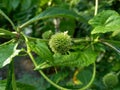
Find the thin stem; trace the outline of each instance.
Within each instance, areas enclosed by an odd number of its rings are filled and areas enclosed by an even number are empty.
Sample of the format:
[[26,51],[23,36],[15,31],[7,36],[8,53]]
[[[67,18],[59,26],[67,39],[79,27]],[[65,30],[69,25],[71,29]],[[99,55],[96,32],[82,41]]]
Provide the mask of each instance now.
[[21,29],[30,24],[36,21],[39,21],[37,20],[30,20],[26,22],[19,26],[20,30]]
[[[27,52],[33,63],[35,67],[37,67],[37,63],[36,63],[34,58],[31,52],[30,48],[28,44],[28,40],[26,36],[22,33],[23,37],[25,38],[25,42],[27,46]],[[52,81],[44,74],[42,70],[39,70],[39,73],[50,83],[57,88],[63,90],[69,90],[71,89],[67,89],[60,86],[56,84]]]
[[28,38],[22,33],[21,33],[25,39],[25,41],[27,48],[27,52],[30,57],[32,61],[36,68],[37,65],[31,53],[30,46],[29,48],[28,42]]
[[94,15],[97,15],[98,9],[98,0],[95,0],[95,10]]
[[102,43],[110,47],[118,53],[120,54],[120,50],[119,50],[115,47],[109,43],[108,42],[104,42],[100,41]]
[[[39,73],[51,84],[55,87],[61,90],[73,90],[71,89],[65,88],[61,86],[58,85],[51,80],[46,76],[42,70],[39,70]],[[34,58],[31,52],[31,50],[28,44],[28,40],[26,36],[23,34],[22,35],[24,36],[26,45],[27,45],[27,52],[33,63],[36,68],[38,66],[37,63],[36,63]],[[94,63],[93,74],[92,79],[90,81],[86,86],[81,89],[76,89],[79,90],[84,90],[88,88],[89,86],[90,88],[90,86],[94,80],[96,71],[96,67]]]
[[[65,88],[58,85],[52,81],[44,74],[42,70],[39,70],[39,73],[51,84],[55,87],[61,90],[73,90],[71,89]],[[90,86],[93,82],[95,77],[96,71],[96,66],[94,62],[94,65],[92,78],[88,84],[84,87],[80,89],[77,90],[84,90],[88,88],[89,86],[90,88]],[[34,62],[35,67],[37,67],[37,65],[31,53],[29,51],[29,55],[32,60],[33,62],[34,60],[33,64]]]
[[96,61],[96,62],[100,62],[103,58],[105,56],[105,52],[102,52],[98,57]]
[[80,89],[77,90],[85,90],[89,87],[90,87],[94,80],[96,75],[96,64],[94,62],[93,73],[92,78],[88,84],[84,87]]
[[5,89],[5,90],[9,90],[7,89],[11,90],[12,89],[11,84],[12,78],[11,74],[12,76],[12,69],[11,71],[12,67],[11,68],[12,64],[11,62],[9,65],[8,73],[6,86]]
[[80,39],[76,38],[78,39],[72,38],[74,43],[77,44],[79,44],[83,42],[93,42],[95,41],[90,38],[78,38]]
[[16,82],[15,78],[14,65],[14,61],[12,61],[12,86],[13,90],[17,90]]
[[7,19],[10,23],[15,31],[16,29],[16,28],[14,24],[10,18],[0,9],[0,14],[6,18],[4,19]]
[[118,77],[120,74],[120,70],[117,74]]
[[[60,86],[56,84],[52,81],[44,74],[42,70],[39,70],[39,73],[51,84],[57,88],[61,90],[69,90],[71,89],[67,89]],[[37,66],[37,65],[31,53],[32,52],[28,52],[28,54],[30,57],[32,61],[35,66],[36,68]]]
[[[57,88],[61,90],[69,90],[71,89],[67,89],[60,86],[56,84],[52,81],[44,74],[42,70],[39,70],[39,73],[51,84]],[[37,63],[36,63],[32,54],[30,53],[32,52],[28,52],[28,54],[30,57],[35,67],[37,67]]]
[[16,82],[15,79],[14,66],[14,62],[13,59],[9,65],[9,70],[8,74],[6,87],[5,90],[17,90]]
[[[50,83],[57,88],[61,90],[71,90],[73,89],[68,89],[60,86],[56,84],[52,81],[44,74],[42,70],[39,70],[40,74]],[[94,63],[93,71],[92,80],[91,78],[90,82],[84,87],[76,90],[85,90],[89,87],[90,87],[93,82],[95,78],[96,72],[96,64]]]
[[42,70],[39,70],[39,73],[51,84],[55,87],[61,90],[71,90],[73,89],[68,89],[60,86],[55,83],[48,78],[43,72]]

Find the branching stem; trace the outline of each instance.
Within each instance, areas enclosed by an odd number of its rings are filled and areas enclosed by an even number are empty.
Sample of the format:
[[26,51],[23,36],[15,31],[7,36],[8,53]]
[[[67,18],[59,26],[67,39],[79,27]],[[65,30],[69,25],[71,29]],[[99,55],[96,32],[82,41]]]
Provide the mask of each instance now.
[[[51,84],[55,87],[61,90],[73,90],[71,89],[65,88],[61,86],[59,86],[59,85],[55,83],[46,76],[42,70],[39,70],[39,73]],[[28,44],[28,38],[23,34],[22,34],[25,39],[25,41],[27,48],[27,52],[33,63],[35,67],[37,67],[37,63],[36,63],[34,58],[31,52],[31,50]],[[88,88],[88,86],[89,88],[92,83],[95,77],[96,72],[95,74],[96,70],[96,66],[94,62],[93,73],[92,78],[88,84],[81,89],[76,89],[79,90],[84,90]]]

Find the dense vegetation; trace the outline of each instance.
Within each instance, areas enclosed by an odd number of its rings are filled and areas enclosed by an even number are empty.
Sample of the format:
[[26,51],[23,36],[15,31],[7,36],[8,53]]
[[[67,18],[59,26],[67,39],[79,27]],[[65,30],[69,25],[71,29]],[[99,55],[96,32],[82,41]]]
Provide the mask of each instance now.
[[[1,76],[0,85],[0,90],[61,90],[120,90],[120,17],[119,12],[120,14],[120,10],[119,3],[120,5],[120,0],[0,0],[0,65],[1,71],[7,70],[7,77]],[[32,62],[34,66],[33,70],[39,72],[38,76],[33,78],[29,75],[24,76],[27,78],[20,77],[22,78],[17,78],[15,71],[16,67],[15,66],[20,64],[16,59],[25,57],[29,57]],[[21,68],[20,66],[16,68]]]

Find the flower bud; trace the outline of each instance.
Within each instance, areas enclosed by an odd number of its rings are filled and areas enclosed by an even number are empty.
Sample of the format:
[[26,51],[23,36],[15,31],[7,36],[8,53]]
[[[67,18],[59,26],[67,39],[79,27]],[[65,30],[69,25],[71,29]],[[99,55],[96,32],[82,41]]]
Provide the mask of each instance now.
[[110,73],[106,74],[103,78],[103,82],[106,87],[113,87],[117,85],[119,81],[118,82],[118,78],[116,74],[113,73]]
[[71,47],[71,43],[72,39],[71,38],[67,33],[67,32],[62,33],[61,31],[61,33],[57,33],[53,35],[52,36],[49,42],[49,45],[51,49],[54,53],[59,53],[64,54],[69,51],[70,47]]

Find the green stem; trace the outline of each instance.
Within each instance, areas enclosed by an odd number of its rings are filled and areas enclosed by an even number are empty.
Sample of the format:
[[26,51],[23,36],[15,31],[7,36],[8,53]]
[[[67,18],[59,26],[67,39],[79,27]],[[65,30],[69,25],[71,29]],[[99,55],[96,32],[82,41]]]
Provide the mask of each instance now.
[[37,65],[31,53],[31,50],[28,44],[28,38],[22,33],[21,33],[23,36],[24,37],[27,48],[27,52],[30,57],[32,61],[36,68]]
[[81,38],[77,39],[73,38],[73,41],[75,44],[79,44],[83,42],[95,42],[90,38]]
[[110,47],[118,53],[120,54],[120,50],[119,50],[115,47],[109,43],[107,42],[98,41]]
[[[26,36],[22,33],[23,37],[25,38],[25,42],[27,46],[27,52],[33,63],[35,67],[37,67],[37,63],[36,63],[34,58],[31,52],[31,50],[28,44],[28,40]],[[56,84],[52,81],[44,74],[42,70],[39,70],[39,73],[50,83],[57,88],[61,90],[70,90],[72,89],[67,89],[60,86]]]
[[16,29],[16,28],[14,24],[10,18],[0,9],[0,14],[6,18],[4,19],[7,19],[10,23],[15,31]]
[[[42,70],[39,70],[39,73],[51,84],[55,87],[61,90],[73,90],[71,89],[65,88],[58,85],[52,81],[44,74]],[[96,66],[94,62],[93,73],[92,78],[88,84],[84,87],[80,89],[76,89],[79,90],[84,90],[90,87],[90,86],[93,82],[95,78],[96,70]],[[33,62],[35,66],[36,68],[37,66],[37,65],[31,53],[29,52],[28,54]]]
[[[73,89],[68,89],[60,86],[56,84],[52,81],[44,74],[42,70],[39,70],[39,71],[44,78],[50,83],[57,88],[61,90],[71,90]],[[85,90],[90,87],[93,82],[95,78],[96,72],[96,64],[94,62],[93,73],[92,77],[90,81],[85,87],[78,89],[76,90]]]
[[93,73],[92,77],[89,83],[84,87],[80,89],[77,90],[85,90],[90,87],[93,82],[95,78],[96,72],[96,64],[94,62]]
[[95,10],[94,15],[97,15],[98,9],[98,0],[95,0]]
[[[73,90],[71,89],[65,88],[61,86],[59,86],[59,85],[55,83],[46,76],[42,70],[39,70],[39,73],[51,84],[55,87],[61,90]],[[35,67],[37,67],[37,63],[36,63],[34,58],[31,52],[31,50],[28,44],[28,40],[26,36],[23,34],[22,35],[24,36],[26,45],[27,45],[27,52],[33,63]],[[93,83],[95,76],[96,70],[96,66],[94,62],[94,64],[93,72],[92,79],[90,81],[86,86],[81,89],[76,89],[79,90],[84,90],[88,88],[88,86],[89,88],[92,83]]]
[[[42,70],[39,70],[39,73],[51,84],[55,87],[61,90],[70,90],[72,89],[68,89],[60,86],[56,84],[52,81],[44,74]],[[35,67],[37,67],[37,63],[36,63],[32,54],[30,53],[32,52],[28,52],[28,54],[30,57]],[[29,50],[28,49],[28,51],[29,51]]]
[[16,82],[15,77],[14,65],[14,61],[12,61],[12,86],[13,90],[17,90]]
[[9,66],[8,73],[6,86],[5,90],[11,90],[12,89],[11,85],[12,77],[12,66],[11,68],[12,64],[10,62]]
[[39,73],[51,84],[55,87],[61,90],[71,90],[73,89],[68,89],[60,86],[55,83],[48,78],[43,72],[42,70],[39,70]]
[[14,61],[10,61],[12,62],[9,64],[9,70],[8,74],[6,87],[5,90],[17,90],[17,88],[15,79],[14,68]]

